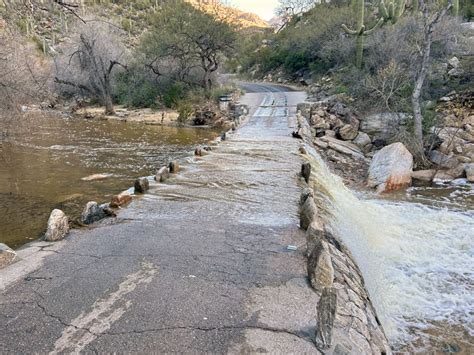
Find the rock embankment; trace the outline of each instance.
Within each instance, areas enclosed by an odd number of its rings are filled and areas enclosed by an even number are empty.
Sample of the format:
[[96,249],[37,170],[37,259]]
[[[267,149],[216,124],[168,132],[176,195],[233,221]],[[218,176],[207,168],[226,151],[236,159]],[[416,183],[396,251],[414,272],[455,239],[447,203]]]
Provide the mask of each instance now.
[[[314,198],[313,181],[311,175],[311,158],[307,153],[308,149],[302,147],[299,152],[308,160],[302,165],[301,174],[302,180],[306,186],[302,193],[300,200],[300,227],[306,231],[306,248],[308,277],[312,287],[319,297],[316,315],[315,345],[322,354],[391,354],[387,339],[365,286],[363,276],[350,252],[339,237],[331,232],[330,228],[326,226],[319,212]],[[389,171],[396,171],[405,179],[411,179],[410,171],[412,162],[401,167],[393,160],[403,148],[396,146],[385,152],[378,158],[385,161],[387,169],[379,172],[378,181],[384,182],[390,175]],[[311,144],[312,136],[305,118],[299,117],[298,122],[298,130],[306,144]],[[398,182],[403,183],[403,179],[399,178]],[[397,169],[392,169],[395,163]]]
[[307,249],[308,260],[307,265],[308,275],[311,285],[320,298],[317,306],[316,315],[317,326],[315,333],[315,345],[323,353],[334,354],[390,354],[390,348],[382,327],[364,284],[363,277],[350,252],[345,246],[343,242],[326,227],[318,212],[314,199],[311,180],[309,180],[308,188],[304,190],[301,199],[301,228],[306,229]]

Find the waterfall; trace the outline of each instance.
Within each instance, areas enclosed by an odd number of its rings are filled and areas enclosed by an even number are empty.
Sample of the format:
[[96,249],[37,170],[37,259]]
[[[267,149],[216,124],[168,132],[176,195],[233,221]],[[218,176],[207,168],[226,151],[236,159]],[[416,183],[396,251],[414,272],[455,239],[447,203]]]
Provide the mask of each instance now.
[[473,336],[474,295],[473,291],[474,279],[474,250],[473,246],[474,220],[472,211],[464,212],[426,206],[418,203],[389,201],[378,199],[374,196],[359,196],[345,186],[340,178],[331,173],[325,163],[313,148],[307,148],[312,166],[312,182],[315,192],[315,198],[323,216],[329,226],[348,246],[362,271],[368,291],[389,339],[395,346],[416,341],[423,341],[423,331],[436,327],[442,327],[436,331],[441,335],[445,326],[460,326],[469,337]]

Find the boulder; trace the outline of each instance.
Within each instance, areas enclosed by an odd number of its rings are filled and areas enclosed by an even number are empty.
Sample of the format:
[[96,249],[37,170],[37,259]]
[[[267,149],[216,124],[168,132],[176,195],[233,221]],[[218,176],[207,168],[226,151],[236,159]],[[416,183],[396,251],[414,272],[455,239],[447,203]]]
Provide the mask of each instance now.
[[48,220],[47,226],[47,230],[44,237],[44,240],[49,241],[57,241],[63,239],[68,234],[69,230],[69,219],[64,213],[64,212],[58,209],[54,209],[51,214]]
[[413,180],[413,181],[420,182],[431,182],[433,179],[436,173],[436,170],[432,169],[428,169],[430,170],[425,170],[413,171],[411,175]]
[[448,155],[436,150],[432,150],[434,151],[431,151],[429,157],[430,161],[439,166],[440,167],[450,169],[454,168],[459,165],[459,160],[451,154],[452,155]]
[[149,190],[149,182],[147,178],[143,177],[144,178],[139,178],[135,180],[134,185],[134,189],[135,193],[144,193]]
[[470,182],[474,182],[474,163],[464,164],[464,169],[466,176],[467,180]]
[[403,113],[397,113],[385,112],[383,113],[379,113],[367,116],[361,120],[359,130],[370,135],[374,140],[381,139],[379,140],[390,141],[395,137],[402,131],[404,131],[407,123],[407,116]]
[[86,205],[81,215],[81,222],[84,224],[91,224],[107,217],[110,215],[110,212],[106,211],[106,209],[108,206],[107,204],[99,206],[97,202],[93,201],[89,201]]
[[[202,147],[196,147],[195,151],[195,155],[198,156],[205,156],[209,154],[209,152],[205,149]],[[223,140],[225,140],[224,138]]]
[[299,148],[299,152],[304,155],[307,155],[307,152],[305,147],[304,146],[300,146]]
[[369,168],[368,186],[377,188],[377,192],[388,192],[409,186],[410,187],[413,164],[413,156],[402,143],[397,142],[383,148],[375,154]]
[[331,287],[333,283],[334,277],[334,269],[332,263],[331,256],[329,251],[329,247],[326,241],[320,240],[322,241],[316,242],[308,258],[307,265],[307,270],[311,285],[315,290],[320,292],[326,287]]
[[355,139],[357,137],[358,133],[358,127],[355,126],[350,124],[345,124],[345,125],[341,127],[338,131],[338,135],[342,140],[346,140],[346,141]]
[[369,135],[363,132],[359,132],[353,141],[354,145],[355,144],[360,148],[362,149],[363,148],[370,144],[371,144],[371,139]]
[[311,223],[317,218],[317,207],[314,201],[314,198],[310,197],[307,197],[301,208],[300,215],[300,227],[305,230],[306,230]]
[[1,269],[12,263],[15,259],[16,257],[16,253],[10,248],[5,244],[1,243],[0,244],[0,269]]
[[321,297],[318,302],[317,309],[317,322],[315,334],[315,339],[316,347],[321,351],[329,349],[332,345],[332,335],[336,316],[337,302],[337,292],[335,288],[331,287],[328,287],[323,290]]
[[323,223],[320,218],[317,218],[313,220],[313,221],[308,227],[306,234],[307,249],[306,252],[307,256],[310,256],[315,247],[319,242],[323,240],[324,236],[324,228]]
[[169,168],[164,166],[159,169],[155,176],[155,180],[159,182],[164,182],[169,178],[170,174]]
[[446,183],[451,181],[454,180],[453,176],[451,175],[446,171],[441,170],[436,173],[433,179],[433,183],[438,184]]
[[301,176],[304,178],[306,183],[308,184],[311,173],[311,164],[309,163],[303,163],[301,167]]
[[174,174],[178,173],[180,171],[180,167],[178,163],[179,162],[174,161],[170,161],[172,162],[169,162],[168,167],[169,173]]
[[132,196],[128,194],[124,193],[122,194],[116,195],[112,197],[110,204],[110,207],[113,208],[118,208],[124,206],[128,204],[132,201]]

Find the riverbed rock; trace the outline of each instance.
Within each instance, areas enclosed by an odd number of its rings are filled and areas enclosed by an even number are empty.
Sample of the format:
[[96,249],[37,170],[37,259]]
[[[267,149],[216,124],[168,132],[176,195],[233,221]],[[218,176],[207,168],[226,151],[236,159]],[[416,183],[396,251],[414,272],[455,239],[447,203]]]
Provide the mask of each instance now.
[[164,182],[169,178],[170,174],[168,167],[161,167],[156,174],[155,179],[156,181],[160,182]]
[[57,241],[62,239],[66,237],[69,231],[69,219],[64,213],[64,212],[58,209],[54,209],[51,214],[48,220],[47,226],[47,230],[44,237],[44,240],[49,241]]
[[0,269],[1,269],[12,263],[15,259],[16,257],[16,252],[7,246],[6,244],[0,243]]
[[321,351],[323,351],[330,348],[332,344],[332,336],[335,318],[336,318],[337,300],[337,293],[335,288],[331,287],[326,287],[323,291],[317,307],[317,322],[315,336],[315,343],[317,348]]
[[470,182],[474,182],[474,163],[468,163],[470,164],[465,164],[464,167],[465,172],[467,180]]
[[317,207],[315,203],[313,198],[308,197],[304,203],[301,208],[300,215],[300,227],[305,230],[306,230],[311,223],[316,219],[318,211],[317,212]]
[[168,165],[169,173],[174,174],[178,173],[180,171],[180,167],[177,161],[170,161]]
[[112,174],[105,173],[102,173],[98,174],[94,174],[81,178],[82,181],[94,181],[103,180],[108,178],[112,176]]
[[332,263],[331,257],[328,246],[326,241],[321,240],[321,241],[315,243],[315,245],[308,258],[307,267],[308,276],[310,280],[311,285],[315,290],[320,292],[326,287],[331,287],[333,283],[334,277],[334,269]]
[[409,186],[410,187],[413,164],[413,156],[402,143],[398,142],[399,143],[394,143],[383,148],[375,154],[369,168],[368,187],[375,187],[379,193],[392,191]]
[[128,194],[123,193],[123,194],[116,195],[112,197],[110,204],[110,207],[113,208],[117,208],[122,207],[128,204],[132,201],[132,196]]
[[364,155],[362,151],[354,144],[350,142],[346,141],[342,141],[331,137],[325,136],[321,137],[321,141],[327,143],[329,148],[338,152],[344,154],[348,155],[356,159],[363,159]]
[[108,215],[103,207],[99,206],[97,202],[93,201],[89,201],[86,205],[81,215],[81,222],[84,224],[91,224],[102,219],[106,218]]
[[147,178],[143,177],[144,178],[139,178],[135,180],[134,185],[134,189],[135,193],[144,193],[149,190],[149,182]]
[[429,157],[430,161],[432,161],[432,162],[440,167],[450,169],[454,168],[459,165],[459,160],[452,154],[448,155],[436,150],[434,150],[430,152]]
[[303,163],[301,167],[301,175],[304,179],[307,184],[308,184],[311,173],[311,164],[309,163]]
[[436,170],[432,169],[427,169],[429,170],[425,170],[413,171],[411,175],[413,180],[413,181],[420,182],[431,182],[433,179],[436,173]]

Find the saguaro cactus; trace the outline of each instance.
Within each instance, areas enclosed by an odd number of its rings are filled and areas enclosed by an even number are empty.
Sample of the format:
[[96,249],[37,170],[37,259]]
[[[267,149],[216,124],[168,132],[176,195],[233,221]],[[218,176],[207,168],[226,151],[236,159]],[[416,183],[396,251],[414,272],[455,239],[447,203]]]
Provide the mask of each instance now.
[[453,0],[452,12],[453,16],[459,16],[459,0]]
[[357,20],[355,29],[350,29],[344,24],[342,24],[342,28],[349,34],[356,36],[356,68],[362,68],[363,50],[363,37],[372,34],[377,28],[381,26],[385,19],[380,18],[376,24],[372,28],[367,30],[364,24],[365,2],[364,0],[357,0],[356,7],[356,12]]
[[388,7],[385,3],[384,0],[380,0],[379,7],[379,11],[385,22],[391,21],[394,25],[403,14],[405,10],[406,4],[406,0],[393,0],[388,3]]

